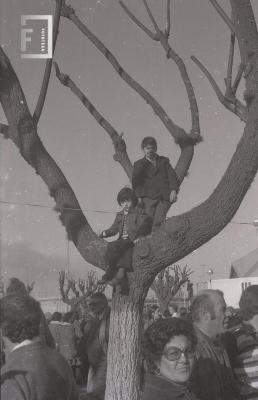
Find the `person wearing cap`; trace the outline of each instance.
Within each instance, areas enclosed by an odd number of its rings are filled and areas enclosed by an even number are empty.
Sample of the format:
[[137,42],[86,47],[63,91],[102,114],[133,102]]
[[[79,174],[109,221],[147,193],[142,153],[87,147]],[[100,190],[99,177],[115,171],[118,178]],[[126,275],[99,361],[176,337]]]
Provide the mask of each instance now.
[[242,326],[237,328],[234,333],[237,347],[236,351],[236,355],[234,359],[233,370],[240,387],[241,400],[258,399],[258,285],[253,285],[246,288],[242,294],[239,303],[240,310],[239,315],[242,320]]

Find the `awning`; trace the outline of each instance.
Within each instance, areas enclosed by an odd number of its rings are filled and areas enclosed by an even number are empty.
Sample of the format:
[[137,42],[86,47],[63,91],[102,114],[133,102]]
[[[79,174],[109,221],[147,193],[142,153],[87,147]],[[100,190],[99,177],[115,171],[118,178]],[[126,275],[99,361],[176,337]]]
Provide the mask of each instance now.
[[241,258],[233,262],[231,266],[230,277],[230,278],[249,277],[258,277],[258,248],[253,251],[249,253]]

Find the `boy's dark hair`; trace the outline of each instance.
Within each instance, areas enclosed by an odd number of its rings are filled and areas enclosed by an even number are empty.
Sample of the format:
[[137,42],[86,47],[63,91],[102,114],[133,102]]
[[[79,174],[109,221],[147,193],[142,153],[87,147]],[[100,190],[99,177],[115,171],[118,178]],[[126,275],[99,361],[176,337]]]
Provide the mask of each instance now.
[[39,329],[41,317],[41,311],[40,304],[34,299],[28,295],[24,296],[19,295],[9,294],[0,299],[0,324],[3,336],[5,336],[13,343],[20,343],[27,339],[31,340],[33,338],[39,335]]
[[141,143],[141,147],[142,149],[147,146],[150,145],[155,146],[155,147],[157,151],[157,142],[155,138],[153,137],[148,136],[144,138]]
[[119,192],[117,196],[117,201],[120,206],[121,206],[121,203],[126,200],[131,200],[132,202],[132,206],[135,207],[137,203],[137,199],[135,194],[133,190],[134,189],[132,189],[128,187],[123,187]]

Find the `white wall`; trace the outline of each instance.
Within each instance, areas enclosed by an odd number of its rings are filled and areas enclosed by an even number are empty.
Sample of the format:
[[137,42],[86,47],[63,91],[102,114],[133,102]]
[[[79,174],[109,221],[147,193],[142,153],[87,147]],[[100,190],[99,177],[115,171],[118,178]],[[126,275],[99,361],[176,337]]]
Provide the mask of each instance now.
[[245,278],[223,279],[211,280],[209,287],[212,289],[217,289],[221,290],[224,294],[224,296],[227,306],[231,306],[235,308],[239,308],[239,301],[242,293],[245,289],[247,287],[251,285],[258,284],[258,277],[249,277]]

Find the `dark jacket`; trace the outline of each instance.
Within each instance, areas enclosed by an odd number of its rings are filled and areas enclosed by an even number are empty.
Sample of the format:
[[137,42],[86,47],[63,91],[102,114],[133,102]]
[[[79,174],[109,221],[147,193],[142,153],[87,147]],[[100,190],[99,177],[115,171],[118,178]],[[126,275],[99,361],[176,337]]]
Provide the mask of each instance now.
[[132,185],[136,195],[138,198],[145,197],[152,198],[150,199],[170,200],[170,194],[173,189],[178,193],[179,187],[179,181],[174,169],[172,167],[168,158],[161,156],[157,156],[156,163],[156,167],[149,161],[145,157],[135,162],[133,167],[132,180]]
[[236,400],[240,398],[236,382],[234,379],[228,356],[222,344],[219,340],[214,340],[206,335],[195,326],[195,330],[197,338],[196,355],[196,359],[191,379],[194,393],[202,400]]
[[72,371],[67,363],[61,355],[55,350],[51,349],[46,346],[43,346],[41,342],[35,342],[28,345],[26,345],[12,351],[9,355],[6,363],[1,370],[1,400],[78,400],[78,394]]
[[183,385],[177,385],[159,376],[151,375],[147,375],[145,385],[143,396],[142,400],[198,400],[196,396],[192,393],[188,387]]
[[[144,214],[142,210],[135,207],[129,210],[127,217],[127,224],[128,238],[132,241],[139,237],[144,236],[151,233],[152,218]],[[115,235],[119,233],[119,238],[122,234],[123,224],[124,215],[122,210],[121,212],[117,213],[115,220],[111,227],[105,230],[105,237],[110,237]]]

